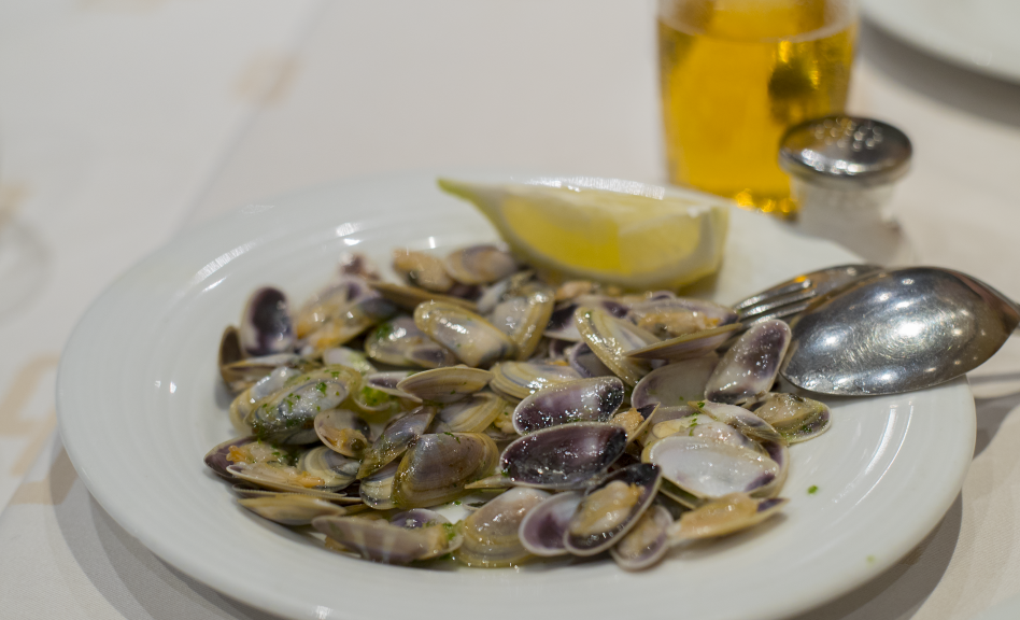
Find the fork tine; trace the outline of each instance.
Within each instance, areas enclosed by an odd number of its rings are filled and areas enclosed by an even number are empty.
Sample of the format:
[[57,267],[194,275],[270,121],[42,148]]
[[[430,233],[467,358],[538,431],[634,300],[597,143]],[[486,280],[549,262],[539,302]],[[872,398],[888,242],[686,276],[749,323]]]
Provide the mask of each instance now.
[[807,278],[807,276],[802,276],[793,282],[785,282],[760,292],[745,299],[732,306],[733,310],[741,314],[751,308],[771,300],[776,297],[801,291],[811,286],[811,282]]
[[772,311],[776,310],[788,305],[810,300],[820,294],[815,286],[805,287],[787,294],[767,298],[764,303],[760,303],[749,307],[746,310],[738,311],[738,321],[742,322],[748,320],[755,319],[761,316],[771,316]]
[[881,267],[868,264],[852,264],[826,268],[798,276],[770,287],[736,303],[732,307],[742,317],[753,317],[777,307],[798,301],[812,298],[869,273],[879,270]]

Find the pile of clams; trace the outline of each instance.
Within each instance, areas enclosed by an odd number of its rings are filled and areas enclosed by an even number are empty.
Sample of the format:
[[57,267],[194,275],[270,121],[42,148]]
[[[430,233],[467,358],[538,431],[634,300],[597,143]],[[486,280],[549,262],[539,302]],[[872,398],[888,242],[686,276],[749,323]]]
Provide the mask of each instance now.
[[225,329],[218,354],[223,382],[235,395],[228,414],[239,436],[211,449],[204,462],[232,485],[240,506],[265,519],[325,535],[325,547],[381,563],[408,564],[448,557],[471,567],[511,567],[537,557],[610,555],[623,569],[636,570],[655,565],[671,548],[748,529],[777,513],[787,500],[778,497],[790,466],[789,445],[821,435],[830,425],[830,410],[819,401],[771,391],[791,337],[788,325],[774,319],[741,326],[731,308],[661,290],[631,295],[585,281],[551,283],[498,247],[479,244],[442,257],[421,252],[397,250],[392,265],[402,282],[385,282],[363,256],[344,256],[335,280],[302,305],[293,307],[282,291],[264,287],[252,293],[237,325]]

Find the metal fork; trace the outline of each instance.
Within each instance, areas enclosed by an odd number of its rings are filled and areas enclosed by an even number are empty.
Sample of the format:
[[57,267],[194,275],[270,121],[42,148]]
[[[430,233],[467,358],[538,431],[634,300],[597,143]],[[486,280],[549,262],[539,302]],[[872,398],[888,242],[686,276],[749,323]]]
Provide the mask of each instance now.
[[780,283],[738,302],[732,306],[738,315],[738,320],[746,326],[763,319],[789,319],[800,313],[817,297],[863,276],[882,269],[878,266],[869,264],[852,264],[832,267],[804,274]]

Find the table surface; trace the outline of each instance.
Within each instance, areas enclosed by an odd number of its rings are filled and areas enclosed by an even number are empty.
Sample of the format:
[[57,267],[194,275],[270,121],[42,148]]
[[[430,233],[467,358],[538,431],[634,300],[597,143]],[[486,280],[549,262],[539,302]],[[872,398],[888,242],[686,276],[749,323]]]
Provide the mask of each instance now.
[[[308,0],[1,0],[0,5],[0,273],[16,274],[0,306],[0,491],[0,618],[129,619],[253,619],[267,616],[208,589],[160,562],[109,517],[79,482],[55,431],[53,383],[60,350],[84,309],[121,271],[177,234],[231,209],[314,184],[380,172],[441,166],[599,174],[661,183],[664,175],[655,68],[653,0],[533,0],[503,3],[456,0],[365,2]],[[889,121],[905,130],[916,146],[913,172],[898,186],[893,207],[922,262],[974,273],[1019,300],[1020,214],[1020,85],[992,80],[927,57],[864,22],[848,110]],[[1020,530],[1015,527],[1020,487],[1020,344],[1012,342],[970,378],[977,399],[978,435],[972,464],[961,495],[938,526],[916,549],[878,579],[798,620],[966,620],[1020,592]]]

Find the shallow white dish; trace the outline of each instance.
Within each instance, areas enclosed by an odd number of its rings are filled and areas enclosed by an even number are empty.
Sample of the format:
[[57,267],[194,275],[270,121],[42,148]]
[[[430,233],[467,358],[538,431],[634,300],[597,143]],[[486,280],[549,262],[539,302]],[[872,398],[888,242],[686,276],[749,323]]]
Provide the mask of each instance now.
[[863,0],[862,4],[867,16],[882,28],[929,53],[965,68],[1005,80],[1020,82],[1020,4],[1014,0]]
[[[752,619],[778,618],[813,607],[850,590],[891,565],[931,531],[955,498],[972,455],[975,429],[973,400],[964,380],[910,395],[853,400],[830,400],[835,420],[831,430],[816,440],[792,447],[791,472],[783,494],[792,498],[785,515],[756,530],[672,556],[655,569],[639,574],[624,573],[609,560],[497,570],[428,570],[378,565],[337,555],[237,507],[226,485],[206,471],[201,459],[213,445],[230,437],[226,394],[219,382],[215,359],[220,334],[225,324],[235,323],[248,293],[258,285],[274,283],[298,302],[328,279],[341,252],[356,249],[387,265],[392,247],[445,248],[495,238],[490,226],[467,204],[437,191],[433,174],[384,176],[322,188],[245,209],[177,239],[130,270],[97,300],[77,327],[62,358],[57,393],[61,433],[69,455],[92,494],[123,527],[164,560],[215,589],[250,604],[291,618],[478,618],[518,620],[529,617],[655,618]],[[794,234],[770,218],[734,209],[725,265],[715,285],[715,297],[726,303],[802,271],[853,261],[853,256],[834,245]],[[508,175],[470,175],[481,180],[510,179]]]

